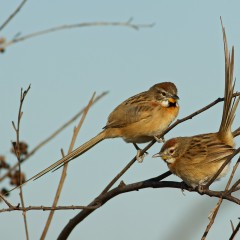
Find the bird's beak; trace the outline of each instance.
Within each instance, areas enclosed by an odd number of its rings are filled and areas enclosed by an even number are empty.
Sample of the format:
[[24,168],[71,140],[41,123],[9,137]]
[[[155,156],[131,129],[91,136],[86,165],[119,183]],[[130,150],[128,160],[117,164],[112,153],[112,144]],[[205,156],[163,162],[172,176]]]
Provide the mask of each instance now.
[[168,158],[166,154],[160,152],[155,154],[151,157],[154,158],[161,157],[162,159],[162,160],[166,161]]
[[167,100],[172,103],[176,103],[179,99],[180,98],[176,95],[173,95]]
[[162,157],[162,153],[157,153],[153,155],[152,158]]

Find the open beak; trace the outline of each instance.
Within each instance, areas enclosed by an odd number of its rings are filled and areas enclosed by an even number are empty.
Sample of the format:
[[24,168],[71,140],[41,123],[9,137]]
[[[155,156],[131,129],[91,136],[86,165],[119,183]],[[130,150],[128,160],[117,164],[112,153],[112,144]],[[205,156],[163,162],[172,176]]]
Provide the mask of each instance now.
[[179,99],[180,98],[176,95],[173,95],[167,100],[172,103],[176,103]]

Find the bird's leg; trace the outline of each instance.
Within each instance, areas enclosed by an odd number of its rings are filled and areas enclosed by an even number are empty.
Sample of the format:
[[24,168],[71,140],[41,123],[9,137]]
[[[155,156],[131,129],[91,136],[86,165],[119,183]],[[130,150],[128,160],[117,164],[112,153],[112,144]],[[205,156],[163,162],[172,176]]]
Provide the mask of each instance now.
[[197,189],[199,192],[199,193],[203,194],[206,189],[207,191],[208,187],[206,185],[208,180],[210,179],[207,177],[205,178],[199,182],[199,186],[198,184]]
[[164,137],[160,138],[156,136],[154,136],[154,139],[159,143],[165,143],[165,141]]
[[138,147],[139,146],[135,143],[133,143],[133,144],[137,151],[136,160],[140,163],[142,163],[145,157],[148,153],[146,151],[145,153],[141,155],[141,153],[142,149]]

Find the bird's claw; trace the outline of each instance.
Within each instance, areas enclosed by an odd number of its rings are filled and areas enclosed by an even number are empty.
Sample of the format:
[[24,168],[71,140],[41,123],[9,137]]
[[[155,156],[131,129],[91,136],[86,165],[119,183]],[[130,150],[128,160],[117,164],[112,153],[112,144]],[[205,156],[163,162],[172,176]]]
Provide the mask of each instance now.
[[140,149],[137,150],[136,160],[140,163],[142,163],[146,155],[148,155],[148,153],[146,152],[142,154],[142,150]]
[[207,185],[201,184],[200,183],[197,187],[198,192],[202,194],[205,193],[203,192],[209,188],[205,186]]
[[156,136],[154,136],[154,139],[159,143],[165,143],[165,141],[164,137],[160,138]]

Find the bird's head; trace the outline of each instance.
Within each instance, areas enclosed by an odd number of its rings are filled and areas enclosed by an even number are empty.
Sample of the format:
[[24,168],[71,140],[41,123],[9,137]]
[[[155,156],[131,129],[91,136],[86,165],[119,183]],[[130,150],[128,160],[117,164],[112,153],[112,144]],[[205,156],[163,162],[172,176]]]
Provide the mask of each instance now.
[[152,156],[153,158],[160,157],[168,164],[173,164],[176,160],[177,155],[178,157],[178,146],[179,146],[177,138],[173,138],[165,142],[161,149],[159,153],[155,154]]
[[179,98],[177,95],[177,89],[174,83],[170,82],[162,82],[164,83],[160,83],[156,84],[149,89],[149,90],[153,92],[155,99],[160,102],[163,107],[174,107],[178,106],[178,102]]

